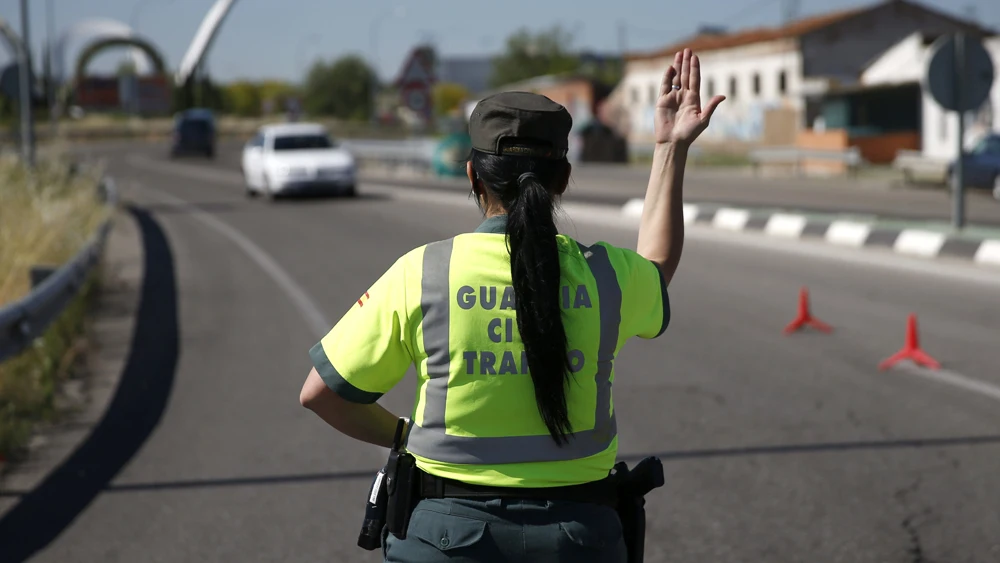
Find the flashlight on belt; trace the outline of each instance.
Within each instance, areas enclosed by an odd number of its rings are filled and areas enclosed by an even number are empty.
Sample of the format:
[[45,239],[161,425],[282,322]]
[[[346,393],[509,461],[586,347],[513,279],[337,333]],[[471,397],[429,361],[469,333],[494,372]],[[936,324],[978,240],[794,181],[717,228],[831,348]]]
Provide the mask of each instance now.
[[358,540],[358,546],[371,552],[381,547],[382,533],[385,523],[387,504],[386,472],[384,467],[374,477],[366,505],[364,520]]

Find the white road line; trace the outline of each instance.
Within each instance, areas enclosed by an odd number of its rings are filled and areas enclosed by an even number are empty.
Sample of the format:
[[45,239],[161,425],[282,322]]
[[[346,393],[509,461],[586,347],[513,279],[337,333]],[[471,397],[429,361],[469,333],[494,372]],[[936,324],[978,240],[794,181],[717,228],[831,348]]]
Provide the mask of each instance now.
[[[893,270],[952,281],[969,282],[988,290],[1000,290],[1000,276],[995,269],[957,262],[949,262],[945,268],[939,261],[929,261],[900,254],[875,250],[865,251],[802,239],[788,240],[745,231],[733,233],[706,226],[693,225],[685,234],[693,240],[705,240],[713,242],[793,255],[809,260],[836,260],[883,270]],[[392,185],[390,181],[364,184],[364,192],[387,194],[399,200],[464,207],[475,213],[476,209],[466,193],[420,190]],[[639,224],[635,220],[623,216],[621,208],[595,204],[565,202],[562,206],[563,216],[571,221],[581,221],[635,232]],[[201,167],[178,164],[170,165],[142,157],[129,155],[128,159],[137,166],[160,171],[166,174],[242,186],[242,179],[238,172],[227,172]],[[867,224],[835,220],[825,238],[830,242],[830,233],[838,224],[846,236],[840,241],[863,243],[870,229]]]
[[806,217],[801,215],[783,214],[778,213],[771,216],[768,221],[765,227],[765,234],[787,238],[796,238],[800,237],[806,225],[807,221]]
[[644,207],[644,200],[640,198],[634,198],[627,201],[626,203],[622,208],[622,214],[625,216],[637,219],[641,217]]
[[[634,219],[640,219],[642,215],[644,207],[644,200],[640,198],[634,198],[627,201],[625,205],[621,207],[621,214],[626,217]],[[695,222],[700,211],[699,206],[694,204],[683,204],[683,213],[685,225],[689,225]]]
[[974,258],[975,262],[982,264],[1000,265],[1000,241],[996,240],[987,240],[982,243],[978,249]]
[[321,338],[334,326],[326,319],[318,305],[300,285],[268,254],[238,230],[208,213],[185,201],[170,194],[139,184],[140,189],[147,192],[164,201],[182,208],[199,221],[228,239],[237,246],[266,273],[271,277],[286,294],[298,310],[316,336]]
[[683,213],[685,225],[689,225],[695,222],[700,212],[699,206],[692,204],[683,204]]
[[[797,240],[780,240],[770,236],[723,232],[709,227],[702,228],[696,227],[690,230],[693,238],[717,241],[798,255],[810,259],[835,259],[864,264],[882,269],[896,269],[954,280],[978,282],[993,290],[1000,289],[1000,278],[995,273],[984,271],[973,266],[955,265],[951,268],[941,268],[939,264],[889,253],[866,253],[820,243]],[[185,208],[195,218],[232,241],[273,278],[286,293],[319,338],[333,326],[322,314],[319,307],[299,285],[266,253],[236,229],[181,199],[152,188],[144,188],[164,200]],[[1000,387],[948,370],[931,370],[903,362],[893,368],[979,394],[1000,401]],[[592,204],[565,204],[563,208],[570,221],[580,220],[634,231],[636,222],[624,217],[620,210]],[[426,191],[417,192],[388,185],[369,185],[373,192],[387,193],[404,200],[471,206],[466,195]],[[240,176],[207,169],[190,169],[154,164],[168,173],[221,180],[231,183],[241,183]],[[147,168],[151,162],[142,162]]]
[[744,228],[750,217],[750,212],[744,209],[722,208],[717,210],[712,222],[714,227],[726,230],[739,231]]
[[938,254],[946,239],[945,234],[937,232],[927,231],[912,229],[906,229],[900,232],[894,244],[894,250],[901,253],[927,257],[934,257]]
[[825,234],[826,241],[832,244],[854,247],[859,247],[863,246],[872,228],[867,224],[848,221],[833,221]]
[[1000,401],[1000,387],[945,369],[933,370],[908,362],[899,364],[894,369],[957,387]]

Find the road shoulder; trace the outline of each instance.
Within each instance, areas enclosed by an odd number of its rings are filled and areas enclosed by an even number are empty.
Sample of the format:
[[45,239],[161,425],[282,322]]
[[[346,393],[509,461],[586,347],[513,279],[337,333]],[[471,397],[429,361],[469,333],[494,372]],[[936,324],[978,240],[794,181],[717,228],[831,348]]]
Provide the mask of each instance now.
[[118,209],[107,241],[100,271],[101,278],[100,289],[89,321],[87,338],[90,345],[84,377],[71,382],[60,391],[61,410],[66,413],[57,422],[38,426],[29,446],[29,453],[24,461],[7,468],[0,484],[0,517],[15,506],[22,495],[32,490],[67,459],[86,439],[101,420],[117,388],[131,347],[143,276],[143,256],[142,239],[134,217],[125,209]]

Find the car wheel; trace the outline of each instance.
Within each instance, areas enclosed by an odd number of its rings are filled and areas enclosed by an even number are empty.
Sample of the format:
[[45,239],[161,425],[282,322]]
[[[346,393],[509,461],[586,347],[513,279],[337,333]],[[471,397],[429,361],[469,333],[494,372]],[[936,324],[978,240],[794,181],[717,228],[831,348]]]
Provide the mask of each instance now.
[[271,185],[270,179],[266,175],[263,177],[264,183],[264,191],[269,202],[274,202],[277,198],[276,192],[272,190]]
[[249,198],[255,198],[259,195],[257,191],[251,187],[248,179],[244,171],[241,168],[241,172],[243,176],[244,180],[245,195]]
[[357,196],[356,186],[355,185],[351,185],[344,191],[344,195],[347,197],[353,198]]

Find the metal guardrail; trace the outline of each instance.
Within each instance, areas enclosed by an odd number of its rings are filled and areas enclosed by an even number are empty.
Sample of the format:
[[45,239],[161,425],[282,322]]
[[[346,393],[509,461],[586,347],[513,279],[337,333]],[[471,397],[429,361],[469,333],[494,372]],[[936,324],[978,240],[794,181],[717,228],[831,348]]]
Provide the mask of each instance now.
[[408,167],[424,171],[429,170],[432,166],[434,155],[439,141],[432,138],[417,138],[402,140],[368,140],[354,139],[342,141],[343,146],[351,152],[355,158],[363,163],[374,162],[387,165],[391,168]]
[[905,183],[912,183],[917,175],[922,176],[929,176],[943,182],[947,180],[949,161],[945,159],[926,157],[921,151],[909,150],[899,150],[892,164],[893,168],[902,171]]
[[[0,307],[0,362],[26,349],[34,340],[42,335],[75,297],[101,255],[111,226],[110,217],[81,250],[69,261],[57,269],[33,289],[30,294],[18,301]],[[104,178],[99,186],[102,199],[109,205],[115,205],[118,200],[118,193],[111,178]]]
[[801,169],[803,161],[817,161],[838,162],[844,164],[853,172],[863,163],[859,147],[851,147],[841,150],[826,150],[795,147],[761,147],[750,151],[749,156],[755,168],[759,168],[761,164],[769,163],[792,164]]

